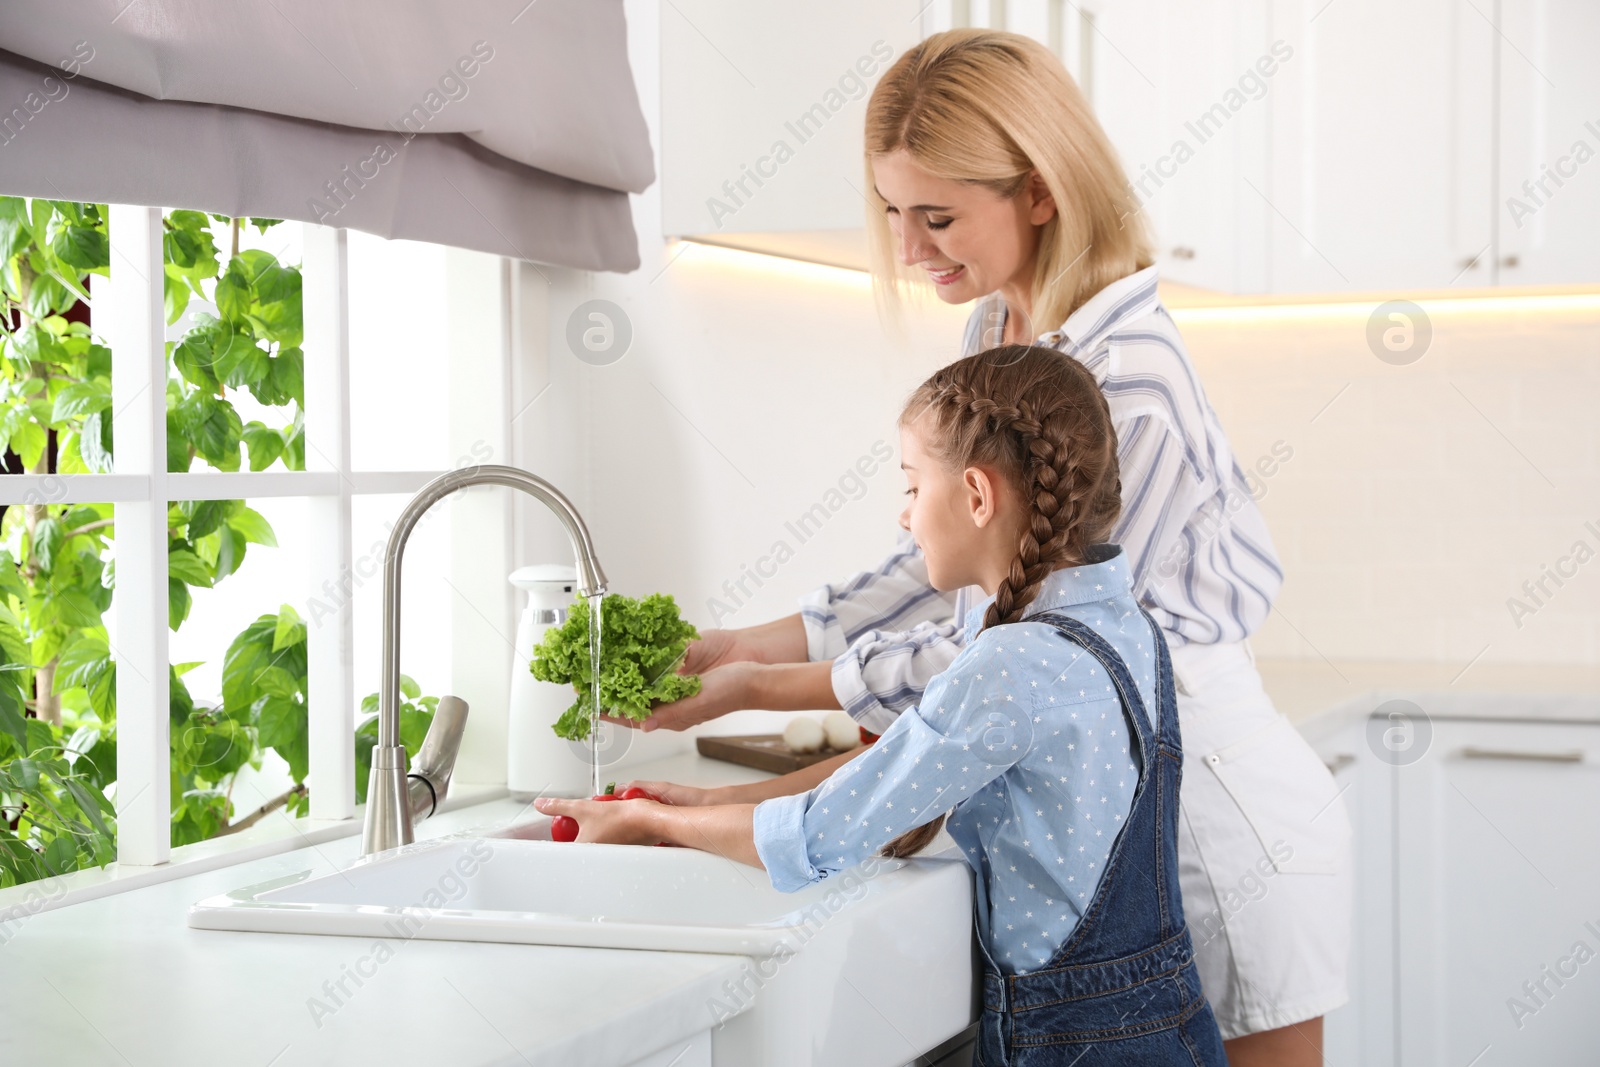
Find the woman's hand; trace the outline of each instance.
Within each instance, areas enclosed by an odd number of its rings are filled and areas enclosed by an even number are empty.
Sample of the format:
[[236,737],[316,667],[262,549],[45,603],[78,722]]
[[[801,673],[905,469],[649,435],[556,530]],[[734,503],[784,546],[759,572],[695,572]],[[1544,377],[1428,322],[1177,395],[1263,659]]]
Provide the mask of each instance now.
[[682,730],[731,712],[756,706],[755,683],[765,666],[751,662],[737,661],[709,670],[701,675],[700,693],[669,703],[657,705],[649,717],[641,721],[606,715],[600,717],[606,721],[646,731],[662,728]]
[[579,827],[578,842],[653,845],[661,840],[661,834],[654,827],[654,813],[647,809],[658,809],[664,806],[647,799],[604,801],[554,798],[538,798],[533,803],[537,810],[553,817],[566,815],[576,820]]
[[697,694],[666,704],[657,705],[639,727],[646,732],[660,728],[683,730],[731,712],[751,708],[758,704],[756,685],[766,666],[746,661],[735,661],[709,670],[701,675],[701,689]]
[[761,650],[756,643],[748,640],[743,636],[747,631],[719,629],[700,630],[701,638],[690,643],[683,662],[676,673],[683,674],[703,674],[726,664],[745,661],[758,662],[762,660]]
[[735,661],[702,674],[701,693],[674,702],[656,705],[646,719],[639,721],[603,715],[606,721],[647,731],[659,728],[682,730],[733,711],[753,708],[777,711],[830,710],[841,707],[831,679],[832,663],[828,662],[765,664]]
[[794,614],[764,624],[736,629],[708,629],[700,631],[700,639],[689,645],[684,663],[678,672],[683,674],[700,674],[737,662],[750,662],[767,664],[802,663],[807,661],[807,636],[800,614]]
[[[741,659],[713,667],[691,670],[696,646],[704,645],[704,641],[695,641],[677,673],[697,673],[701,679],[701,692],[667,704],[658,704],[648,718],[637,720],[616,715],[602,715],[602,720],[632,729],[642,729],[647,732],[665,725],[667,729],[686,729],[722,715],[753,707],[754,682],[763,665]],[[701,657],[715,656],[720,645],[713,644]],[[726,630],[707,630],[707,633],[726,633]]]

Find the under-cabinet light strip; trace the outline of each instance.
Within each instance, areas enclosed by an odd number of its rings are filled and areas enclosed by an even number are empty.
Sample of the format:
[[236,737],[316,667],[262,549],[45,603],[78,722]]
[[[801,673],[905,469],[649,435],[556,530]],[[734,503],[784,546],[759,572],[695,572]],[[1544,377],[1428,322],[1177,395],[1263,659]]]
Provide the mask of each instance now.
[[1265,323],[1322,319],[1368,319],[1380,305],[1389,300],[1409,300],[1432,314],[1453,314],[1458,313],[1504,315],[1565,312],[1600,313],[1600,293],[1522,294],[1499,296],[1453,296],[1422,293],[1411,295],[1403,293],[1376,295],[1360,301],[1312,302],[1288,304],[1230,305],[1203,307],[1171,307],[1169,312],[1177,323],[1246,322]]
[[[1202,306],[1169,305],[1170,314],[1179,322],[1218,322],[1231,320],[1269,322],[1324,318],[1368,318],[1378,305],[1388,300],[1409,300],[1426,308],[1450,312],[1505,314],[1565,312],[1600,312],[1600,290],[1589,292],[1530,293],[1525,290],[1514,290],[1502,295],[1483,295],[1481,290],[1471,294],[1454,295],[1431,290],[1401,291],[1367,294],[1358,299],[1345,298],[1315,299],[1278,303],[1239,303]],[[868,281],[871,274],[860,269],[733,246],[695,238],[679,238],[678,242],[695,246],[694,259],[710,256],[731,258],[731,262],[753,262],[806,274],[824,273],[840,279]],[[667,270],[683,251],[679,250],[669,257]]]

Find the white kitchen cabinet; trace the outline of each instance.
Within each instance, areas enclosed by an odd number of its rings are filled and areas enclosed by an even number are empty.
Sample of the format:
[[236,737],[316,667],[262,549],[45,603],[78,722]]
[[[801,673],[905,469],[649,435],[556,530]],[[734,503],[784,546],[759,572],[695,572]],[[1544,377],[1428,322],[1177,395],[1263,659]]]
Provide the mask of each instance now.
[[1164,279],[1230,293],[1303,293],[1600,282],[1600,82],[1600,67],[1589,54],[1600,39],[1600,7],[1591,0],[1503,0],[1498,5],[1452,0],[1170,0],[1094,0],[1072,7],[1093,26],[1064,57],[1089,92],[1156,234]]
[[1277,73],[1263,4],[1218,0],[1013,0],[1005,6],[1005,26],[1050,46],[1074,76],[1116,150],[1151,229],[1164,279],[1219,290],[1260,290],[1266,286],[1265,205],[1240,178],[1264,186],[1270,113],[1263,99],[1272,76],[1262,74],[1258,64]]
[[[1381,1067],[1435,1067],[1592,1064],[1600,1038],[1600,722],[1458,718],[1437,714],[1422,726],[1336,713],[1306,727],[1307,736],[1334,770],[1356,829],[1356,920],[1351,971],[1352,1002],[1328,1016],[1326,1062]],[[1389,731],[1404,733],[1414,747],[1394,763],[1380,758]]]
[[867,93],[897,56],[922,36],[920,5],[910,0],[821,0],[805,4],[732,4],[715,0],[672,0],[661,5],[661,192],[663,233],[824,262],[864,265],[863,122]]
[[[1158,146],[1161,156],[1138,162],[1130,179],[1138,191],[1162,183],[1148,202],[1163,277],[1180,283],[1229,292],[1262,291],[1267,285],[1267,159],[1270,90],[1282,71],[1284,48],[1274,50],[1261,4],[1221,0],[1173,0],[1162,5],[1159,32],[1164,58],[1157,70],[1163,86],[1166,143]],[[1173,172],[1166,180],[1153,167]]]
[[1600,42],[1600,5],[1591,0],[1502,0],[1498,5],[1501,35],[1497,38],[1500,87],[1499,114],[1498,192],[1494,224],[1499,251],[1493,266],[1499,284],[1543,284],[1600,280],[1600,66],[1593,55]]
[[1600,5],[1591,0],[1414,0],[1400,6],[1380,0],[885,0],[871,4],[727,5],[708,0],[675,0],[662,6],[662,232],[856,268],[866,266],[861,135],[867,93],[892,60],[925,34],[957,25],[1005,27],[1051,46],[1079,82],[1116,149],[1153,232],[1164,279],[1228,293],[1309,293],[1600,282],[1600,67],[1588,54],[1600,40]]
[[1434,720],[1431,747],[1423,760],[1393,770],[1397,904],[1396,918],[1400,1062],[1407,1067],[1455,1067],[1475,1060],[1479,1066],[1593,1064],[1600,1041],[1600,725]]
[[714,4],[709,0],[677,0],[662,7],[662,233],[847,266],[865,267],[861,142],[866,93],[853,91],[857,80],[873,85],[892,59],[927,34],[954,26],[992,26],[1028,34],[1051,48],[1079,81],[1123,161],[1153,227],[1165,277],[1219,290],[1265,288],[1266,204],[1239,180],[1240,169],[1264,186],[1269,110],[1252,83],[1238,87],[1259,62],[1273,65],[1262,7],[1228,0],[982,0],[848,4],[837,0],[804,8]]
[[1394,908],[1392,835],[1393,805],[1386,778],[1391,768],[1373,757],[1366,739],[1367,716],[1336,711],[1301,729],[1332,773],[1353,827],[1354,892],[1353,897],[1353,931],[1349,969],[1350,1001],[1324,1017],[1324,1060],[1329,1065],[1359,1064],[1363,1067],[1395,1067],[1393,1039],[1397,1024],[1394,994],[1393,915]]
[[1400,6],[1377,0],[1272,0],[1273,33],[1293,45],[1297,57],[1273,91],[1269,291],[1303,292],[1600,282],[1600,122],[1600,72],[1590,54],[1600,39],[1600,8],[1590,0],[1504,0],[1495,4],[1450,0],[1417,0]]
[[[1457,0],[1415,0],[1399,5],[1379,0],[1337,0],[1333,3],[1273,0],[1273,29],[1295,52],[1272,87],[1272,159],[1270,187],[1261,191],[1270,203],[1271,292],[1296,292],[1447,287],[1460,278],[1463,284],[1485,284],[1489,230],[1493,29],[1469,5]],[[1475,273],[1465,265],[1481,256],[1483,265]]]

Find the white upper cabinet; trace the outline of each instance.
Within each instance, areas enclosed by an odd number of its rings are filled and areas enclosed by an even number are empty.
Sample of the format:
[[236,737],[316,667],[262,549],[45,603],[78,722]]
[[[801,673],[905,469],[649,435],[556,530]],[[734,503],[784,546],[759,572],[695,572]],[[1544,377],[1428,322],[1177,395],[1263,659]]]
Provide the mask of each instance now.
[[1275,0],[1272,13],[1275,31],[1295,52],[1272,90],[1272,165],[1268,201],[1272,292],[1448,287],[1453,283],[1486,285],[1489,247],[1493,29],[1463,0],[1411,0],[1403,5],[1381,0]]
[[1051,45],[1078,82],[1115,147],[1153,236],[1163,277],[1183,284],[1228,291],[1260,291],[1267,285],[1265,206],[1259,193],[1265,186],[1270,112],[1267,98],[1282,66],[1282,47],[1275,56],[1263,5],[1221,0],[1012,0],[1006,7],[1007,27]]
[[863,120],[867,94],[896,57],[923,36],[918,4],[905,0],[817,0],[803,4],[728,3],[723,0],[672,0],[661,5],[661,73],[662,231],[666,236],[689,237],[831,263],[864,264]]
[[1594,52],[1600,47],[1600,4],[1593,0],[1500,0],[1498,151],[1498,203],[1493,222],[1498,236],[1497,280],[1502,284],[1543,284],[1600,281],[1600,65]]
[[917,39],[950,26],[990,26],[1027,34],[1051,47],[1078,80],[1116,148],[1154,234],[1162,274],[1171,281],[1229,293],[1303,293],[1600,282],[1600,65],[1588,54],[1600,41],[1600,3],[1591,0],[1135,0],[828,0],[806,5],[723,4],[709,0],[675,0],[662,6],[663,232],[846,265],[863,265],[861,134],[866,94],[894,58]]
[[[1107,4],[1101,14],[1096,74],[1100,79],[1145,37],[1150,38],[1155,61],[1143,68],[1158,89],[1156,140],[1139,154],[1121,149],[1130,181],[1155,234],[1162,276],[1172,281],[1223,291],[1255,291],[1266,285],[1264,188],[1270,112],[1266,101],[1281,73],[1285,52],[1275,55],[1258,7],[1229,0],[1163,0],[1148,12],[1135,5]],[[1099,84],[1095,91],[1109,131],[1135,122],[1111,85]]]

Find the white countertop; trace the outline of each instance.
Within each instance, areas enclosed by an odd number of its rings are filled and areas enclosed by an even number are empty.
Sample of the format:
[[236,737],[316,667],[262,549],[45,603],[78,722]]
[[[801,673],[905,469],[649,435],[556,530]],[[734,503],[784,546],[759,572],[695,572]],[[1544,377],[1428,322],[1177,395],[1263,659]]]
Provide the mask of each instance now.
[[[727,980],[739,977],[742,956],[391,939],[384,954],[368,939],[194,930],[186,926],[186,908],[198,899],[309,868],[323,874],[348,865],[359,854],[359,834],[27,916],[0,929],[0,995],[15,1020],[0,1028],[0,1063],[132,1067],[336,1064],[516,1065],[574,1067],[624,1064],[705,1030],[715,1021],[707,1004]],[[716,784],[767,777],[764,773],[683,754],[631,769],[629,776],[666,777]],[[527,804],[504,798],[439,815],[418,825],[418,839],[529,816]]]
[[1370,712],[1387,699],[1409,698],[1434,717],[1537,719],[1560,721],[1600,722],[1600,667],[1574,664],[1439,663],[1404,661],[1293,660],[1262,658],[1256,662],[1264,685],[1276,708],[1297,724],[1337,709]]

